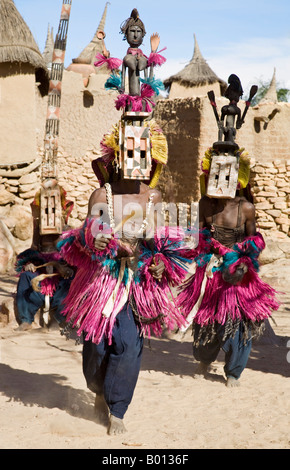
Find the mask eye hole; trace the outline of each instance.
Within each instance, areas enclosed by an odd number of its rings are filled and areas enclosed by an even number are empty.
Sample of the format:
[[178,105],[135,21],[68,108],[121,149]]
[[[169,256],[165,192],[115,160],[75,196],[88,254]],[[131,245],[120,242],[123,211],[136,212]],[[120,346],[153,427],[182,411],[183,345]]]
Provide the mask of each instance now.
[[134,138],[130,137],[128,137],[127,140],[127,157],[129,158],[133,158],[134,152]]

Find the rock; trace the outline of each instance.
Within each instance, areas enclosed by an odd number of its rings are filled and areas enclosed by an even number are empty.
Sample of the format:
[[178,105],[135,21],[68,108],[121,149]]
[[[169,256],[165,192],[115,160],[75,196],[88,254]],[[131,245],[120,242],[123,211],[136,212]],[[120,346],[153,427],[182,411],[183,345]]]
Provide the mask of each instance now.
[[17,194],[19,189],[18,187],[14,186],[6,186],[6,188],[5,188],[8,192]]
[[26,199],[31,199],[35,197],[36,191],[37,190],[32,190],[28,192],[25,192],[21,193],[21,198]]
[[267,210],[272,208],[272,207],[268,201],[264,201],[266,202],[260,202],[256,204],[255,205],[256,210]]
[[7,206],[0,206],[0,217],[4,218],[7,217],[8,217],[10,210],[11,206],[9,205],[5,205]]
[[69,197],[71,198],[75,198],[80,196],[83,194],[79,191],[73,190],[69,192]]
[[4,218],[0,216],[0,219],[1,217],[3,221],[6,225],[7,227],[10,231],[15,228],[16,223],[15,219],[12,217],[8,216],[4,217]]
[[15,257],[14,244],[14,240],[9,230],[4,222],[0,218],[0,273],[2,274],[8,272],[12,267],[14,263]]
[[0,204],[1,206],[6,205],[10,203],[13,203],[15,198],[14,194],[11,193],[4,189],[1,189],[0,192]]
[[14,300],[13,298],[9,298],[7,299],[6,299],[2,302],[0,314],[0,323],[2,323],[6,324],[11,323],[14,321],[15,321],[14,304]]
[[271,263],[261,266],[260,271],[260,275],[263,280],[283,293],[283,289],[288,289],[289,285],[289,260],[284,258],[277,260]]
[[[30,198],[28,198],[23,200],[23,207],[26,207],[30,209],[31,211],[31,205],[34,200],[34,197]],[[35,197],[35,194],[34,195]]]
[[27,174],[23,176],[19,179],[19,184],[24,185],[37,183],[38,182],[38,178],[36,173],[34,172]]
[[36,183],[32,183],[34,184],[21,184],[19,187],[20,194],[21,193],[25,193],[33,191],[35,192],[39,189],[39,185]]
[[14,204],[23,205],[24,202],[23,199],[17,196],[15,196],[14,203]]
[[84,184],[86,185],[80,185],[76,188],[80,191],[83,192],[91,191],[92,189],[90,185],[88,184]]
[[87,203],[85,206],[77,207],[78,213],[85,214],[87,214],[88,209],[87,207]]
[[18,186],[19,184],[19,180],[17,179],[11,179],[9,178],[7,182],[9,185],[10,186]]
[[80,174],[77,178],[77,181],[82,184],[87,184],[88,182],[87,178],[81,175]]
[[277,210],[273,209],[269,209],[271,210],[266,210],[265,212],[275,218],[277,218],[281,216],[281,210],[275,209]]
[[276,209],[280,209],[282,210],[287,209],[287,203],[285,202],[277,202],[275,203],[274,204],[274,208]]
[[80,200],[77,200],[77,205],[80,206],[86,206],[87,208],[88,204],[88,200],[84,199]]
[[14,248],[16,256],[17,255],[18,255],[27,249],[28,249],[31,247],[32,243],[32,237],[29,239],[25,240],[21,240],[17,238],[14,238],[14,242],[15,246]]
[[289,225],[288,223],[286,224],[281,224],[281,227],[280,225],[282,232],[283,232],[287,234],[288,236],[289,230]]
[[79,228],[82,224],[82,222],[76,218],[70,218],[68,222],[69,227],[72,229]]
[[11,208],[9,216],[15,220],[15,225],[13,231],[13,235],[23,241],[27,240],[31,238],[33,233],[33,220],[30,208],[24,206],[16,205]]
[[285,224],[287,224],[289,227],[289,218],[285,215],[284,217],[280,216],[282,217],[277,217],[275,220],[276,223],[280,225]]
[[290,238],[288,237],[287,237],[281,241],[278,241],[277,244],[279,249],[282,250],[286,258],[290,258]]
[[269,221],[259,221],[259,228],[266,229],[276,228],[274,227],[276,226],[275,222]]
[[277,243],[278,242],[273,239],[269,238],[265,238],[266,247],[265,248],[262,252],[259,257],[259,262],[262,264],[268,264],[273,262],[280,258],[284,258],[284,253],[279,247]]

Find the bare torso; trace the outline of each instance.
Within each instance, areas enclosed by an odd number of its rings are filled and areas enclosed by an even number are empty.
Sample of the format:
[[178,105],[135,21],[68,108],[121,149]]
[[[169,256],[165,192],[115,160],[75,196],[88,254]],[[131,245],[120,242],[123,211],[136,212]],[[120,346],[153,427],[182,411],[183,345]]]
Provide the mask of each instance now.
[[213,223],[213,218],[217,226],[233,229],[237,227],[238,223],[239,207],[240,205],[240,225],[245,227],[245,235],[248,236],[256,234],[255,210],[254,205],[244,198],[236,197],[233,199],[220,199],[210,198],[205,196],[200,200],[199,207],[199,212],[200,228],[206,227],[210,228]]

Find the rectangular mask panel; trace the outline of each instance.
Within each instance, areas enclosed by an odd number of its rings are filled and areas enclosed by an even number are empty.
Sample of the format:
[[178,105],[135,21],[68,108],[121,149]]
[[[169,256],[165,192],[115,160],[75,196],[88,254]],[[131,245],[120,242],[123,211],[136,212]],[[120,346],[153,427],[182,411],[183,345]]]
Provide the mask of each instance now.
[[125,122],[125,125],[120,127],[120,166],[123,171],[123,175],[124,179],[133,179],[146,180],[150,179],[151,163],[150,141],[149,136],[150,136],[148,127],[129,125]]
[[239,160],[237,157],[230,155],[219,155],[212,157],[210,170],[207,188],[207,196],[211,197],[220,198],[234,198],[236,194],[237,186],[238,182]]
[[51,234],[62,234],[62,217],[61,198],[59,189],[41,189],[40,202],[40,235]]

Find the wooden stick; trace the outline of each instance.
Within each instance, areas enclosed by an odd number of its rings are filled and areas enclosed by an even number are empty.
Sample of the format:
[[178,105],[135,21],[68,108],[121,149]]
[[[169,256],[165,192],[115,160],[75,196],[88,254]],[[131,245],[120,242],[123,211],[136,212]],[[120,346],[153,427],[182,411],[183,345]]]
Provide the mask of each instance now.
[[215,100],[215,96],[214,91],[209,91],[207,94],[213,109],[217,122],[221,121],[220,120],[217,110],[217,106]]
[[31,284],[34,291],[39,292],[40,292],[40,288],[39,283],[40,282],[45,279],[48,278],[52,277],[57,276],[60,274],[58,273],[55,273],[51,274],[43,274],[36,277],[32,279],[31,280]]

